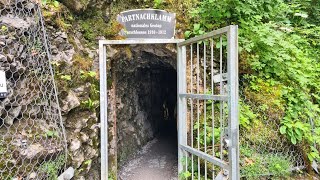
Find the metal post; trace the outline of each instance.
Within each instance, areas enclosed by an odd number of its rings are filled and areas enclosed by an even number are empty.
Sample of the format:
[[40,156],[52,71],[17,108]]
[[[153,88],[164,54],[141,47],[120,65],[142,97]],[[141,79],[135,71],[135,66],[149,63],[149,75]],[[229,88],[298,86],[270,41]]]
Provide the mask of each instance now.
[[108,178],[108,136],[107,109],[107,86],[106,55],[106,47],[101,40],[100,42],[99,40],[99,58],[100,78],[100,122],[101,128],[100,126],[101,134],[101,180],[107,180]]
[[[182,134],[183,132],[181,128],[182,127],[181,124],[180,120],[181,116],[180,117],[181,113],[182,107],[181,107],[179,94],[181,90],[181,83],[180,85],[181,77],[181,72],[180,74],[181,66],[181,54],[182,52],[181,47],[177,46],[177,80],[178,78],[177,91],[178,91],[177,94],[178,94],[177,99],[177,106],[178,114],[177,112],[178,128],[178,146],[180,145]],[[183,152],[181,148],[179,146],[178,148],[178,176],[179,178],[179,174],[183,171],[183,165],[181,164],[181,160],[183,157]]]
[[[178,52],[177,61],[178,61],[177,65],[178,89],[178,94],[181,94],[186,93],[186,48],[187,47],[184,46],[180,47],[176,47],[178,48]],[[186,133],[186,111],[187,103],[186,98],[180,97],[178,95],[178,144],[181,145],[187,145]],[[178,159],[179,165],[178,170],[179,168],[179,173],[183,171],[183,165],[181,164],[181,160],[183,157],[183,151],[179,146]]]
[[229,128],[229,136],[230,140],[229,153],[229,159],[231,167],[230,168],[231,173],[230,174],[230,180],[240,180],[239,155],[239,135],[238,100],[238,61],[238,26],[231,25],[229,30],[227,34],[228,38],[228,45],[227,50],[228,54],[227,56],[228,60],[227,65],[228,63],[228,81],[229,87],[228,85],[229,96],[228,94],[229,114],[228,120]]

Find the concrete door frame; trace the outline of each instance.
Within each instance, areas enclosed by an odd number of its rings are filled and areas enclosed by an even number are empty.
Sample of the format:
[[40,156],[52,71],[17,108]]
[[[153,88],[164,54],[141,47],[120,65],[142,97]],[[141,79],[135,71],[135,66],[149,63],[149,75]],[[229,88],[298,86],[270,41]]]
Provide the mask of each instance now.
[[[137,45],[142,44],[140,45],[147,44],[174,44],[179,45],[177,44],[186,41],[183,39],[128,39],[124,40],[99,40],[99,60],[100,82],[100,128],[101,136],[100,134],[101,166],[101,180],[108,180],[108,168],[109,170],[108,163],[108,106],[107,83],[107,46],[114,45]],[[177,48],[178,51],[178,45]]]

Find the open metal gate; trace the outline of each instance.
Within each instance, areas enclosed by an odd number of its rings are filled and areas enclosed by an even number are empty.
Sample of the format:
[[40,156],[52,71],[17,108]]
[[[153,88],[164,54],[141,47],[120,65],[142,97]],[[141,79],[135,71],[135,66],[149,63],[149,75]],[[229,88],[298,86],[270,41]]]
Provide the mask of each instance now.
[[240,178],[239,163],[239,133],[238,110],[238,49],[237,26],[230,26],[178,43],[178,124],[179,166],[179,175],[180,179],[230,179],[235,180]]
[[100,89],[100,108],[101,130],[101,180],[108,180],[108,161],[108,119],[107,62],[107,45],[151,44],[168,44],[172,43],[177,44],[178,52],[177,60],[178,80],[178,137],[179,159],[179,179],[220,179],[227,178],[235,180],[240,178],[239,163],[239,149],[238,145],[239,139],[238,106],[238,44],[237,26],[229,26],[185,41],[180,39],[172,39],[168,40],[158,39],[147,39],[143,40],[139,39],[119,40],[99,40],[99,47]]

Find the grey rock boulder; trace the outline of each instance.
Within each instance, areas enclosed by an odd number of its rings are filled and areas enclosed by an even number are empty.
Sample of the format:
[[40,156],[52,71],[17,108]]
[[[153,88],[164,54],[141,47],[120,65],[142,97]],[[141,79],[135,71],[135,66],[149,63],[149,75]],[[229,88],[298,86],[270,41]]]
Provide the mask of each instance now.
[[10,108],[7,114],[7,116],[5,116],[4,120],[5,124],[9,125],[13,125],[13,123],[16,117],[17,118],[21,113],[21,111],[22,107],[20,106],[16,107],[14,107]]
[[80,106],[80,102],[78,98],[72,90],[70,90],[67,95],[63,99],[62,97],[61,103],[61,107],[62,113],[66,114],[72,110],[73,109]]

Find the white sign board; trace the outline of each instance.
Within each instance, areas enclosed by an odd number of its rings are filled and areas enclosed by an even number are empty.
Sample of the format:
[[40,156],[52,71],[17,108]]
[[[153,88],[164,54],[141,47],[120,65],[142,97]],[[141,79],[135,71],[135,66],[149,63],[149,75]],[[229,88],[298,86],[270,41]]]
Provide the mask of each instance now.
[[220,82],[227,81],[227,73],[223,73],[223,74],[214,75],[213,78],[214,83],[219,83]]
[[7,89],[6,76],[4,71],[0,71],[0,98],[5,98],[7,95]]
[[151,9],[136,9],[122,12],[118,15],[117,19],[119,23],[123,25],[124,27],[120,34],[130,39],[173,39],[175,34],[176,19],[176,15],[163,10]]

